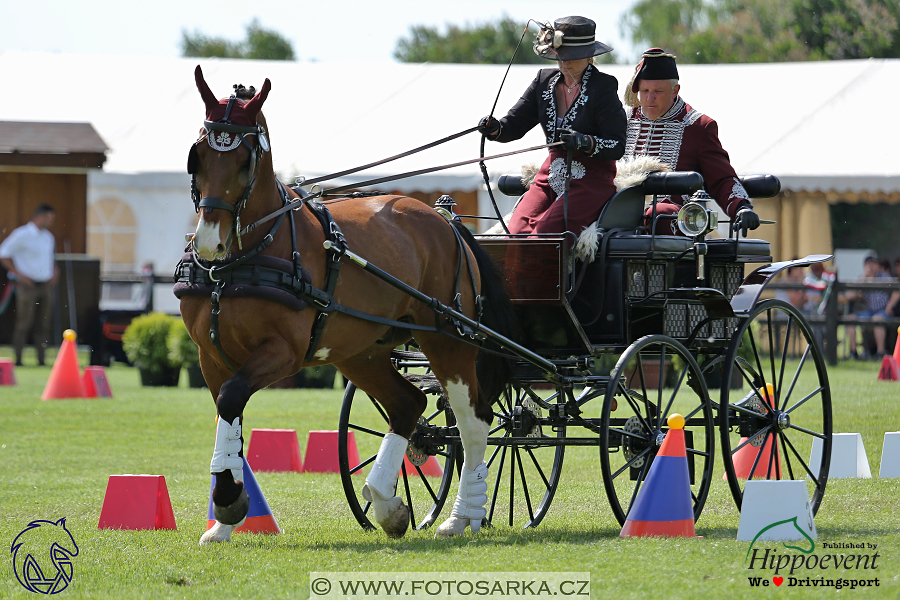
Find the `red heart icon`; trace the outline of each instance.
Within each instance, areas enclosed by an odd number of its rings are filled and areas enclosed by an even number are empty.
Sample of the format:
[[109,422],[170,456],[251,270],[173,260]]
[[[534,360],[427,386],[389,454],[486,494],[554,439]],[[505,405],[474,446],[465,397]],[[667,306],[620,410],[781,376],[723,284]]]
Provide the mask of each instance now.
[[773,582],[774,582],[776,586],[780,586],[783,582],[783,577],[773,577]]

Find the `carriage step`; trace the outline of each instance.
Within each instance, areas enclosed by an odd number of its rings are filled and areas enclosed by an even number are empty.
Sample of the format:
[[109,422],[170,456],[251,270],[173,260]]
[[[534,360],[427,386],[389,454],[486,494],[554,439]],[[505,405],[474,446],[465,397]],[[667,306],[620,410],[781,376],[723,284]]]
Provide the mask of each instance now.
[[425,361],[429,360],[423,352],[398,350],[394,349],[391,354],[391,360],[408,361]]
[[438,394],[443,395],[443,390],[435,375],[430,373],[428,374],[422,374],[406,373],[403,377],[421,389],[425,394]]

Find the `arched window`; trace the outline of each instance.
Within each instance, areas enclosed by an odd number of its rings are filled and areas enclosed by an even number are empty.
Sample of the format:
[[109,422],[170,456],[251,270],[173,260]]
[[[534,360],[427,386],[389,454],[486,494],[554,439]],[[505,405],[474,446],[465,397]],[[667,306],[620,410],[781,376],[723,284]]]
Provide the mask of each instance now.
[[135,252],[137,229],[135,217],[131,208],[123,201],[117,198],[103,198],[88,205],[88,253],[101,258],[101,269],[105,272],[133,272],[135,268]]

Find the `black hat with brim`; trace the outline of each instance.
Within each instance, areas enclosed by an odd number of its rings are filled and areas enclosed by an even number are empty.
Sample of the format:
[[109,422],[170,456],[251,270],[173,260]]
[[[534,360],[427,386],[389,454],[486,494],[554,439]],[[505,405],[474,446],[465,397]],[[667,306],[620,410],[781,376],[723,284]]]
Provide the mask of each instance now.
[[579,16],[571,16],[556,20],[551,28],[548,23],[542,28],[534,45],[534,51],[538,56],[549,60],[566,61],[584,59],[610,52],[613,48],[595,40],[595,21]]
[[636,69],[631,88],[632,92],[637,93],[638,89],[638,81],[642,79],[647,80],[670,80],[679,78],[674,55],[670,54],[659,48],[651,48],[644,52],[641,60]]

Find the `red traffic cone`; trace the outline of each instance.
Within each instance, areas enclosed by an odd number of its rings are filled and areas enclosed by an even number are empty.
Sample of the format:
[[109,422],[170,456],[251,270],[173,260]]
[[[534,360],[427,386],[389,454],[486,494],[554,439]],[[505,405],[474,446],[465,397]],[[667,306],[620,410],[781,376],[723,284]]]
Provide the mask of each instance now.
[[100,366],[86,366],[84,370],[82,381],[86,398],[105,397],[113,397],[106,376],[104,367]]
[[303,470],[296,430],[282,429],[252,429],[246,458],[256,472],[292,472],[301,473]]
[[76,344],[75,346],[76,333],[69,328],[63,335],[64,339],[56,358],[42,396],[42,400],[70,398],[81,398],[85,397],[83,386],[78,365]]
[[619,537],[696,537],[684,432],[685,419],[680,414],[671,414],[667,420],[669,429],[629,512]]
[[126,475],[110,475],[97,529],[126,529],[130,530],[161,529],[176,529],[176,524],[164,476],[152,475]]
[[[309,431],[306,453],[304,461],[304,473],[339,473],[340,469],[338,457],[338,431],[320,430]],[[359,455],[353,431],[347,431],[348,464],[357,466],[360,462]]]
[[889,355],[885,355],[882,360],[882,364],[877,379],[883,381],[900,381],[900,367],[894,357]]
[[12,359],[6,358],[0,358],[0,386],[12,386],[16,385],[16,382],[14,370],[14,363]]
[[[277,523],[248,462],[244,456],[243,465],[243,479],[244,487],[248,494],[250,505],[244,524],[235,529],[235,533],[242,532],[253,533],[280,534],[281,530]],[[215,485],[215,475],[212,475],[208,511],[207,531],[214,526],[216,521],[213,511],[212,491]]]

